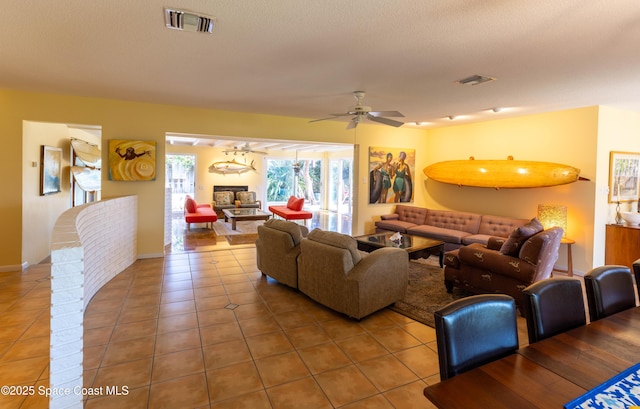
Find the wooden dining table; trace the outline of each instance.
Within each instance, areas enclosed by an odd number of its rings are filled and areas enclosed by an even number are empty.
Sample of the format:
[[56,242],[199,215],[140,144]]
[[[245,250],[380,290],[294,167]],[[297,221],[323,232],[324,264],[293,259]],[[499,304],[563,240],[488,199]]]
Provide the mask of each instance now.
[[508,408],[560,408],[640,361],[640,306],[630,309],[518,349],[517,353],[424,388],[424,395],[440,409],[467,409],[475,407]]

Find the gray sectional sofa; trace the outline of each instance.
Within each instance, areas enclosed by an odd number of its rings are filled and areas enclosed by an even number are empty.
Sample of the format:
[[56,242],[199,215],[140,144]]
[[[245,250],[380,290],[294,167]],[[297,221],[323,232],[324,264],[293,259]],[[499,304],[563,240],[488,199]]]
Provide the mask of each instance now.
[[393,231],[413,235],[427,237],[443,241],[445,243],[444,252],[474,243],[488,244],[489,237],[501,237],[506,239],[515,228],[526,224],[530,220],[455,211],[426,209],[426,208],[397,204],[394,213],[381,216],[381,220],[375,222],[376,232]]

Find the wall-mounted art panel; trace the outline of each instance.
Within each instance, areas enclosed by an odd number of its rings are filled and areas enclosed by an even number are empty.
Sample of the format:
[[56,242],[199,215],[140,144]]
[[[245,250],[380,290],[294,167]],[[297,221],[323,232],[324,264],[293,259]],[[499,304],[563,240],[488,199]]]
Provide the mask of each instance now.
[[61,191],[61,175],[62,149],[43,145],[41,148],[41,167],[40,190],[40,195],[45,195],[57,193]]
[[415,149],[370,147],[369,154],[370,196],[369,203],[396,203],[400,202],[407,203],[413,201],[413,178],[415,167]]
[[153,181],[156,177],[156,141],[127,140],[109,140],[109,179],[116,181]]

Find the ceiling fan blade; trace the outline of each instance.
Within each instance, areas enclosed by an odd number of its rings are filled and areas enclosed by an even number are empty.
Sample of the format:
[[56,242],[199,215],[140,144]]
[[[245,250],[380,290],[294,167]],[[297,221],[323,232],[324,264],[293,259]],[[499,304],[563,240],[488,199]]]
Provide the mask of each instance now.
[[397,111],[370,111],[369,114],[376,117],[403,117],[405,116],[401,113]]
[[398,121],[397,121],[382,117],[378,117],[371,115],[367,115],[367,118],[372,121],[396,127],[400,127],[405,123]]
[[333,116],[318,119],[312,120],[309,121],[309,123],[327,120],[335,119],[337,118],[352,115],[349,113],[345,113],[341,114],[329,114]]
[[309,123],[322,121],[327,120],[333,119],[336,117],[328,117],[324,118],[316,119],[308,121]]
[[357,127],[358,124],[357,117],[354,117],[349,123],[346,128],[346,130],[352,129]]

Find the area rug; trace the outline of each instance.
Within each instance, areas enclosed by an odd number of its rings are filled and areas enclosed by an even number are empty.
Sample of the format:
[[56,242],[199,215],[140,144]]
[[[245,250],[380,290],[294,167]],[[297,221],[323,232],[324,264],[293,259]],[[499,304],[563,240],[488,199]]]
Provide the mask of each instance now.
[[231,222],[225,222],[223,216],[216,221],[217,222],[212,223],[215,233],[219,236],[241,235],[252,234],[257,234],[257,227],[265,222],[261,220],[239,221],[236,222],[236,230],[232,230],[232,226]]
[[421,259],[409,261],[409,282],[407,292],[404,299],[393,304],[390,309],[434,328],[434,322],[433,313],[454,300],[462,298],[471,295],[471,293],[458,289],[454,289],[452,293],[447,293],[444,284],[444,276],[443,269],[439,267],[437,258],[431,259]]

